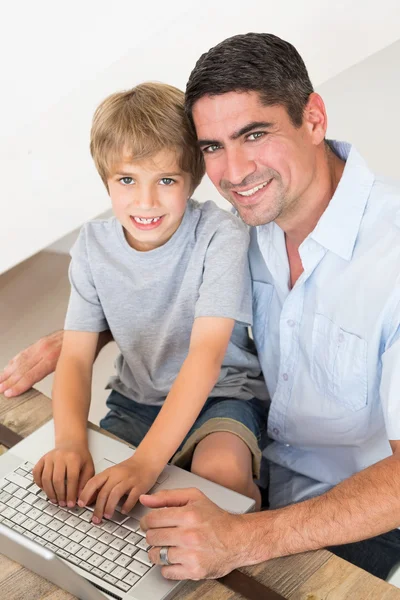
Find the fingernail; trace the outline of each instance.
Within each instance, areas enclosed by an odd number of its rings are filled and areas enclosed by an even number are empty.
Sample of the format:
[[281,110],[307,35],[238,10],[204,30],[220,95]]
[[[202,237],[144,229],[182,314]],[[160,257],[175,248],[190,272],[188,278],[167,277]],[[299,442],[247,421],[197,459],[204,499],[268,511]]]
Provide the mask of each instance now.
[[11,397],[12,393],[12,390],[6,390],[4,393],[5,396],[7,397]]
[[66,503],[64,501],[60,501],[59,504],[59,506],[64,507],[66,506]]
[[70,500],[67,504],[68,507],[71,508],[75,506],[75,502],[71,501]]
[[57,502],[57,500],[55,499],[50,499],[50,502],[54,504],[58,503]]
[[93,523],[98,524],[101,522],[101,521],[102,520],[97,517],[93,517],[92,520]]
[[84,507],[85,505],[83,501],[82,500],[78,500],[78,503],[79,507]]
[[111,516],[113,515],[108,514],[104,514],[104,517],[107,519],[111,519]]

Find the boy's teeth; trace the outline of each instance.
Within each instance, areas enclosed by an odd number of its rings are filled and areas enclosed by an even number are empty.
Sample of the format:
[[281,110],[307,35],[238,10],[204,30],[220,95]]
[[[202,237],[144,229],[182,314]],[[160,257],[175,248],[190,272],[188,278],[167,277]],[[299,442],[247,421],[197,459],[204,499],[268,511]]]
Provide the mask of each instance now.
[[266,186],[269,182],[270,181],[267,181],[249,190],[242,192],[236,192],[240,195],[245,196],[250,196],[257,192],[259,190]]
[[133,217],[136,222],[144,224],[149,224],[153,222],[157,222],[161,217],[149,218],[149,219],[137,217]]

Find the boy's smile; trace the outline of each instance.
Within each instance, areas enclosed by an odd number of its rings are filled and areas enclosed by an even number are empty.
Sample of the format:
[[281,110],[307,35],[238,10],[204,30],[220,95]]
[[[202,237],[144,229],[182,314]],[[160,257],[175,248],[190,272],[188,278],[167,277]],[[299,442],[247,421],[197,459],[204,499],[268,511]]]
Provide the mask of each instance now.
[[124,228],[127,241],[135,249],[141,251],[148,251],[156,248],[166,243],[172,236],[178,228],[182,220],[191,189],[191,177],[179,167],[177,157],[173,151],[164,149],[152,157],[135,162],[127,158],[117,165],[108,179],[108,187],[115,215]]

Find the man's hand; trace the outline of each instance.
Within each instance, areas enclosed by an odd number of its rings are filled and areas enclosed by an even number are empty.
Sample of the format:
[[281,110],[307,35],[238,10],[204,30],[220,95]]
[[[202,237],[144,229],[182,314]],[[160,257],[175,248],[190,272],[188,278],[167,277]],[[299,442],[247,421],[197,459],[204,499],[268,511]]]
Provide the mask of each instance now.
[[18,354],[10,361],[2,373],[0,373],[0,393],[4,393],[5,397],[12,397],[21,394],[29,389],[36,383],[54,371],[56,367],[58,359],[60,355],[64,331],[58,331],[43,338]]
[[133,457],[105,470],[94,477],[88,482],[80,495],[78,502],[79,506],[83,507],[90,503],[97,495],[95,508],[92,521],[99,524],[104,514],[105,518],[111,518],[115,510],[118,503],[123,496],[128,496],[123,505],[121,511],[125,513],[129,512],[137,502],[140,495],[148,491],[156,482],[159,472],[152,471],[149,467],[135,460],[134,455]]
[[249,551],[246,542],[244,515],[233,515],[219,508],[200,491],[195,488],[191,489],[171,490],[160,491],[153,495],[140,496],[141,503],[147,507],[160,509],[151,511],[141,521],[141,528],[147,532],[146,541],[153,547],[149,552],[149,559],[156,564],[160,564],[160,548],[164,546],[169,547],[168,556],[171,566],[163,566],[161,572],[164,577],[175,580],[188,579],[197,580],[207,578],[217,578],[227,574],[235,568],[249,563]]
[[43,489],[47,496],[52,502],[57,503],[61,506],[67,506],[71,507],[75,506],[77,498],[87,482],[94,474],[94,467],[92,458],[86,443],[72,440],[58,444],[56,448],[41,458],[35,466],[32,473],[36,484]]

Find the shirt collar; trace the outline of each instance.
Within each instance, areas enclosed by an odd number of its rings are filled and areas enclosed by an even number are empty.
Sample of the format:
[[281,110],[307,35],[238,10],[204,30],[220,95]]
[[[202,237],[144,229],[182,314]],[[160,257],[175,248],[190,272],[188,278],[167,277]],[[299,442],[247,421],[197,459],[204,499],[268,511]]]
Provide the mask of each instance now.
[[[374,180],[374,175],[368,168],[363,158],[351,144],[344,142],[328,140],[330,147],[342,160],[346,161],[343,173],[336,190],[328,206],[318,222],[316,227],[306,239],[311,238],[322,246],[338,255],[346,260],[350,260],[352,255],[363,215]],[[257,236],[272,241],[273,231],[278,227],[274,222],[257,227]]]
[[368,168],[364,160],[354,147],[347,143],[329,140],[329,144],[332,149],[341,159],[346,161],[343,173],[336,190],[330,202],[310,236],[314,240],[324,247],[346,260],[350,260],[353,253],[361,222],[374,180],[374,175]]

